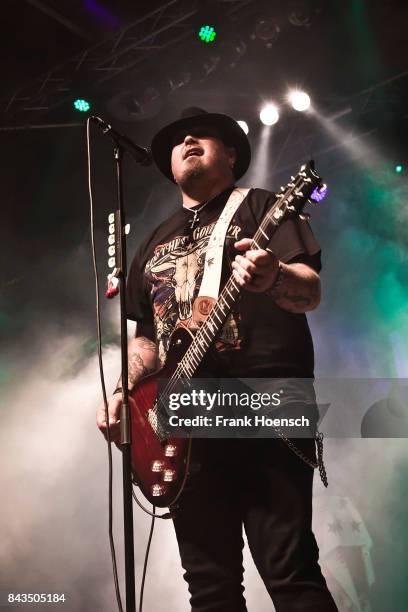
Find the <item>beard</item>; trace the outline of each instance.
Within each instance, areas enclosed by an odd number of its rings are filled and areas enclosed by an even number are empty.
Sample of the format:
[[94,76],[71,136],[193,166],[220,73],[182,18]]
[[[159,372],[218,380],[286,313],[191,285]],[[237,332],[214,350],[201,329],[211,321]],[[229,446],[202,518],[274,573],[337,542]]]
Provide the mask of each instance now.
[[201,163],[201,159],[199,157],[194,163],[189,165],[185,170],[182,175],[178,180],[178,183],[182,189],[187,188],[192,185],[198,180],[204,177],[207,173],[207,169],[204,164]]

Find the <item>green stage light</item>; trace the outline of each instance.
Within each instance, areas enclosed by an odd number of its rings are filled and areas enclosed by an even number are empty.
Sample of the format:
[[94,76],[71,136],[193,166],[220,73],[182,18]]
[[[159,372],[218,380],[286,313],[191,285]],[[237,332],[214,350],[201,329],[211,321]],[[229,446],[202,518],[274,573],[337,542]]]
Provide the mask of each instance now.
[[77,99],[76,101],[75,99],[74,105],[75,109],[81,112],[86,112],[90,109],[90,105],[86,100],[82,99]]
[[396,173],[402,173],[404,168],[402,164],[398,164],[394,166],[396,167],[394,168]]
[[208,43],[213,42],[216,36],[216,34],[215,30],[213,26],[205,25],[203,25],[200,30],[198,36],[199,34],[199,37],[203,42]]

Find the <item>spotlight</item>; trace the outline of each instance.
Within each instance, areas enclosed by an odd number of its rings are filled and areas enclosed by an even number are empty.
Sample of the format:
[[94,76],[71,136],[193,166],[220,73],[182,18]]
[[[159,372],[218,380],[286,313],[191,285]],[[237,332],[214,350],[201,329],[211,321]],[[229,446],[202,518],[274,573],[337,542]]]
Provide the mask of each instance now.
[[82,99],[77,99],[74,101],[74,105],[75,109],[81,112],[87,112],[89,109],[90,111],[90,105],[86,100]]
[[238,120],[237,122],[238,124],[242,129],[245,133],[246,134],[250,133],[249,132],[249,128],[248,125],[245,121],[241,120]]
[[309,95],[305,92],[299,91],[294,91],[289,94],[289,100],[294,110],[301,112],[309,109],[311,102]]
[[279,115],[278,108],[273,104],[269,104],[264,106],[260,113],[260,119],[263,124],[269,126],[277,123],[279,119]]
[[213,42],[217,34],[214,27],[212,26],[206,25],[202,25],[199,31],[198,35],[201,40],[206,43],[210,43]]
[[395,172],[399,174],[403,172],[404,168],[402,164],[396,164],[394,168]]

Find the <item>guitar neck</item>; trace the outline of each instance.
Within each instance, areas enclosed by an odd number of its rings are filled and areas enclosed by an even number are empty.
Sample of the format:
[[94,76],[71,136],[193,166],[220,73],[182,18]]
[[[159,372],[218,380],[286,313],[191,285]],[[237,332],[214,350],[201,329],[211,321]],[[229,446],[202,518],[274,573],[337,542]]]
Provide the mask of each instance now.
[[[199,328],[193,341],[179,364],[183,377],[187,378],[191,378],[194,374],[234,306],[239,299],[241,294],[240,288],[236,283],[232,274],[231,274],[212,309],[208,317]],[[272,236],[279,224],[280,214],[278,214],[276,220],[273,215],[279,212],[279,207],[281,200],[281,195],[278,195],[275,203],[263,221],[252,239],[251,249],[263,249],[267,247]]]

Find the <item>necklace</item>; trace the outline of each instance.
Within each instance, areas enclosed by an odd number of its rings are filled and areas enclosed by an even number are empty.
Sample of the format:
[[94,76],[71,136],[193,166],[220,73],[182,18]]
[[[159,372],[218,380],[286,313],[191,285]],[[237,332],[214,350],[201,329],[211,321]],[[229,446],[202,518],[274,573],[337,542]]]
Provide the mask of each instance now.
[[195,209],[191,211],[188,207],[182,207],[186,210],[190,212],[193,212],[194,216],[193,217],[190,221],[190,229],[194,229],[195,225],[199,223],[199,214],[204,207],[209,203],[205,201],[202,205]]

